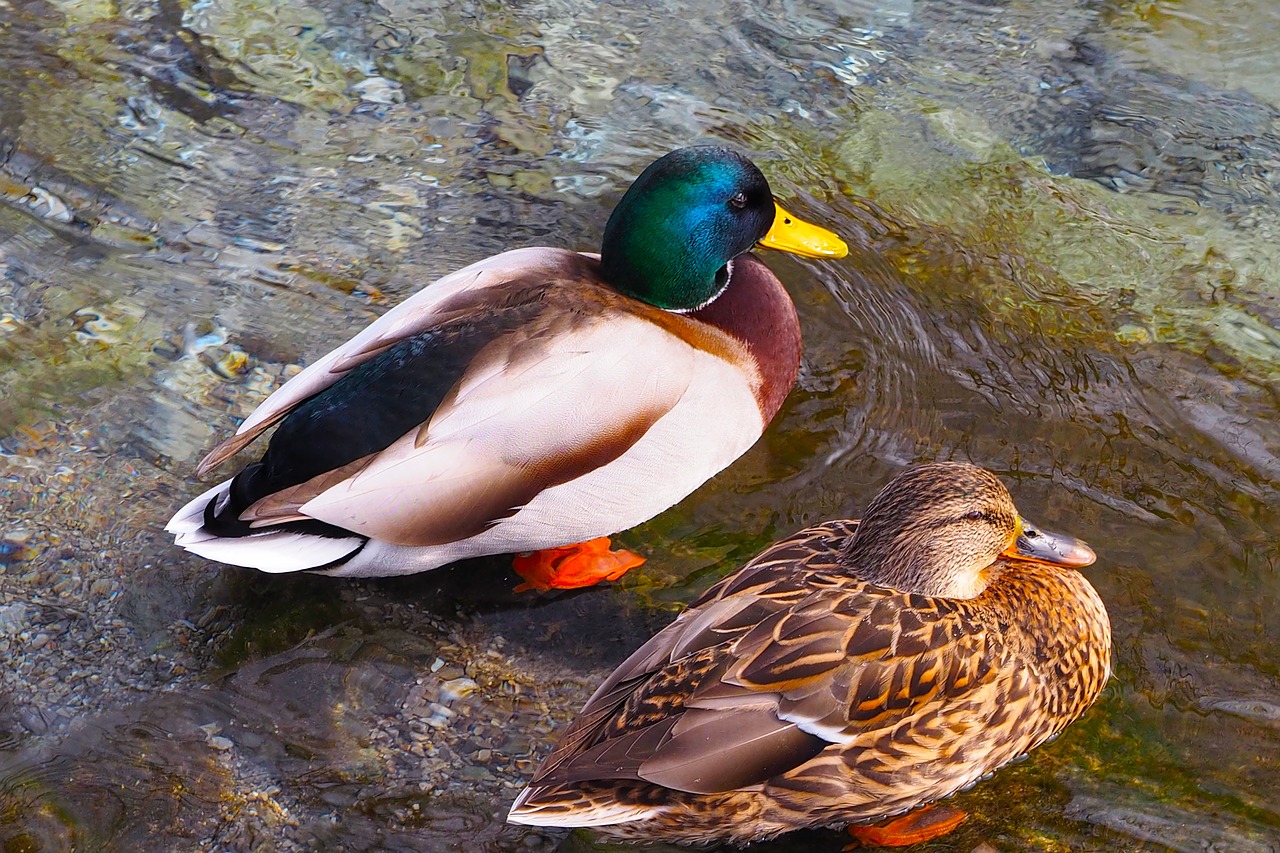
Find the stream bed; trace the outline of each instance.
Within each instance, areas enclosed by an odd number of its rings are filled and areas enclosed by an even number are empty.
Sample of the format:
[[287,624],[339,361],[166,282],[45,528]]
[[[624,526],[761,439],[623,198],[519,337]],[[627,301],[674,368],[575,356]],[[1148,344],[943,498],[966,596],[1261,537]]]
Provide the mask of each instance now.
[[[932,851],[1280,851],[1280,74],[1280,6],[1269,2],[1028,3],[1011,0],[779,0],[673,3],[169,0],[7,0],[0,16],[0,656],[0,851],[585,851],[611,849],[588,834],[505,825],[507,807],[597,681],[692,598],[774,539],[828,517],[856,517],[882,484],[909,462],[964,458],[999,472],[1026,516],[1087,540],[1100,556],[1087,574],[1110,609],[1116,672],[1098,704],[1058,740],[954,800],[972,816]],[[679,505],[617,539],[649,560],[617,583],[567,594],[516,594],[509,558],[482,559],[411,578],[361,581],[267,575],[203,561],[174,547],[162,525],[198,489],[195,462],[287,377],[438,276],[506,248],[546,244],[595,251],[609,210],[646,163],[677,146],[710,141],[749,152],[788,207],[843,234],[852,253],[836,262],[763,254],[795,298],[806,340],[800,380],[775,422],[749,454]],[[841,833],[808,831],[752,848],[771,853],[841,850]]]

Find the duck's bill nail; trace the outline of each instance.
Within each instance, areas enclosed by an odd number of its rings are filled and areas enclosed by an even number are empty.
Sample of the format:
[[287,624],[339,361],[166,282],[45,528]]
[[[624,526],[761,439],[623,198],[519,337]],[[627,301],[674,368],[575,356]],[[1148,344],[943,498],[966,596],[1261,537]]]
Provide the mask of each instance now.
[[1013,546],[1004,553],[1007,556],[1075,568],[1088,566],[1095,562],[1096,555],[1092,548],[1082,541],[1068,535],[1050,532],[1022,519],[1021,524],[1022,529]]
[[847,244],[833,232],[805,221],[788,212],[775,202],[776,214],[774,222],[768,233],[759,241],[759,245],[811,258],[842,258],[848,254]]

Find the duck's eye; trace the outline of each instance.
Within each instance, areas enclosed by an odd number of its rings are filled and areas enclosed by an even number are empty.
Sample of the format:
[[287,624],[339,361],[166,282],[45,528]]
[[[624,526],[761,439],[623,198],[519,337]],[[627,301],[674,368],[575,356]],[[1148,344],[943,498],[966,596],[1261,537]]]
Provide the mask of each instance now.
[[729,202],[731,206],[737,209],[743,209],[747,204],[747,197],[745,193],[740,191],[738,192],[730,198]]
[[985,519],[985,514],[979,510],[974,510],[965,514],[964,518],[968,520],[976,521]]

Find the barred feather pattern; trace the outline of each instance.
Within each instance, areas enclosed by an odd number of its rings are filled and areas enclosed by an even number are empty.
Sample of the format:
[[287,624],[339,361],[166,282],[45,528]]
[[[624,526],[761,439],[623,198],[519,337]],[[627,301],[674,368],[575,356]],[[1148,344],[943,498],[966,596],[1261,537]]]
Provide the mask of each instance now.
[[988,570],[990,585],[974,599],[950,599],[906,593],[864,582],[841,560],[858,522],[832,521],[802,531],[768,548],[744,568],[712,588],[622,665],[597,691],[512,809],[512,820],[545,825],[593,825],[608,836],[636,840],[752,842],[794,829],[879,821],[949,796],[1057,735],[1096,700],[1110,673],[1110,627],[1103,602],[1079,571],[1003,557]]

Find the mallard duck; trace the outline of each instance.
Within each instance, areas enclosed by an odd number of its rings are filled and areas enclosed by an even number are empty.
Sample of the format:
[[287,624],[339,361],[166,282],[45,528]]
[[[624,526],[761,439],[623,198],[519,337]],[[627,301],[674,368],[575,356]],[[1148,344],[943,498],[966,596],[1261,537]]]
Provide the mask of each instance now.
[[[842,257],[848,249],[837,236],[778,207],[760,170],[745,155],[710,145],[676,150],[651,164],[625,193],[605,226],[600,256],[547,247],[519,249],[479,261],[427,286],[280,387],[199,464],[198,474],[210,472],[276,425],[263,457],[183,506],[166,526],[181,547],[204,557],[270,572],[314,571],[343,576],[401,575],[429,570],[464,558],[571,546],[631,527],[674,505],[748,449],[775,415],[795,380],[801,349],[796,309],[776,276],[748,251],[757,243],[808,257]],[[551,551],[523,568],[534,587],[586,585],[623,571],[632,558],[609,550],[594,540],[580,564],[571,552]]]
[[625,661],[595,692],[511,808],[509,821],[542,826],[596,827],[608,835],[635,840],[752,842],[795,829],[877,821],[922,807],[962,790],[1059,733],[1095,701],[1110,674],[1110,627],[1102,600],[1078,570],[1096,559],[1087,544],[1034,526],[1020,516],[998,477],[971,464],[939,463],[910,468],[888,484],[858,521],[832,521],[806,529],[773,545],[715,586]]

